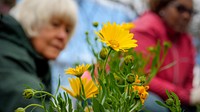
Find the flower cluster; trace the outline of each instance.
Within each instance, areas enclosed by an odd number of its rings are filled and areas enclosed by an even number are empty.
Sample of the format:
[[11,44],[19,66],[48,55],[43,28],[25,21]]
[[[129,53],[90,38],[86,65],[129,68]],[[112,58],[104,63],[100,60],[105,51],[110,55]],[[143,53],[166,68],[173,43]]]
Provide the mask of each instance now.
[[[93,64],[81,64],[73,68],[70,68],[64,71],[66,74],[76,76],[73,78],[68,78],[71,87],[70,89],[60,85],[60,82],[57,86],[65,92],[61,95],[61,93],[54,95],[45,91],[39,91],[30,89],[25,90],[24,94],[25,98],[29,99],[34,97],[42,99],[43,102],[47,95],[52,98],[48,104],[41,103],[44,105],[35,104],[31,104],[24,108],[18,108],[15,112],[25,112],[25,110],[31,106],[40,107],[46,111],[65,112],[69,112],[76,111],[81,112],[86,111],[93,112],[116,112],[114,111],[121,112],[135,112],[140,111],[145,101],[148,96],[149,83],[158,71],[162,63],[159,62],[160,58],[160,52],[158,52],[160,47],[151,48],[151,52],[149,56],[143,57],[139,52],[135,52],[134,48],[138,46],[137,44],[137,40],[134,39],[134,34],[129,32],[130,29],[134,27],[134,23],[129,23],[119,24],[109,22],[104,24],[101,30],[94,32],[99,38],[94,40],[96,44],[99,39],[101,44],[101,50],[100,52],[93,47],[99,45],[92,45],[89,36],[89,32],[85,32],[88,44],[92,46],[91,47],[92,52],[96,58],[96,62]],[[75,106],[72,105],[72,100],[70,96],[74,97],[76,100]],[[146,66],[151,64],[151,70],[146,70]],[[98,29],[98,23],[96,22],[92,25]],[[152,63],[150,59],[156,60]],[[47,108],[47,104],[49,107]]]

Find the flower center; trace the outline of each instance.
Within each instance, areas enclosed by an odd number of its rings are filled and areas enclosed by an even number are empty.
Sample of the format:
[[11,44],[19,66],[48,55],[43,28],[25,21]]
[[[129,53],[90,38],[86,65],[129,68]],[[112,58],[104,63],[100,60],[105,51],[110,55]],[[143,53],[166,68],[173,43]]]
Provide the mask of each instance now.
[[109,42],[111,47],[114,49],[119,47],[119,45],[118,41],[114,40],[110,40]]

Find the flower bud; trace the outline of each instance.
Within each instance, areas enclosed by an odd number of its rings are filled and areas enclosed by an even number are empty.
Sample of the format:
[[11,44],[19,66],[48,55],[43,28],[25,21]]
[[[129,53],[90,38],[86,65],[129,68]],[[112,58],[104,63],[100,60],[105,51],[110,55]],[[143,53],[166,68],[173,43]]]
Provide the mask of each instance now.
[[124,62],[126,65],[133,64],[133,60],[134,60],[132,55],[129,55],[124,58]]
[[131,74],[128,74],[126,78],[126,80],[129,84],[133,84],[131,83],[135,82],[135,75]]
[[88,36],[89,32],[87,31],[86,30],[85,35]]
[[171,47],[171,43],[169,42],[164,42],[164,47],[166,48],[170,48]]
[[148,47],[148,51],[152,53],[156,50],[155,49],[154,47]]
[[96,27],[98,27],[98,22],[93,22],[93,26]]
[[16,109],[15,112],[25,112],[25,109],[21,107],[20,107]]
[[146,77],[145,76],[141,76],[139,77],[140,83],[145,83],[146,81]]
[[165,52],[172,46],[170,42],[164,42],[164,52]]
[[95,41],[99,40],[98,39],[98,37],[95,37]]
[[117,83],[117,84],[121,85],[124,84],[124,80],[118,76],[116,76],[118,75],[114,73],[114,77]]
[[106,48],[102,48],[102,50],[100,52],[100,58],[104,60],[105,60],[108,54],[108,49]]
[[170,98],[166,100],[166,104],[169,106],[172,106],[174,102],[175,101],[171,98]]
[[151,47],[153,46],[149,47],[148,46],[148,51],[152,53],[155,52],[155,47]]
[[25,89],[23,93],[23,95],[26,99],[30,99],[34,96],[34,92],[33,89]]

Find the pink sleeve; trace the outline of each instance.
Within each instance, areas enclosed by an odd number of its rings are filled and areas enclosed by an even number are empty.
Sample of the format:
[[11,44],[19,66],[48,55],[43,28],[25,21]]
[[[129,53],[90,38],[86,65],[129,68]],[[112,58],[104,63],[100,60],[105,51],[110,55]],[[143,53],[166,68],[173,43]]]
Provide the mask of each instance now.
[[[156,77],[154,78],[153,78],[150,84],[150,91],[152,91],[159,95],[160,96],[165,99],[167,99],[166,90],[175,92],[178,96],[181,101],[181,103],[188,105],[189,103],[189,98],[190,90],[189,88],[185,88],[179,87],[175,85],[160,78]],[[187,84],[191,84],[190,82]]]

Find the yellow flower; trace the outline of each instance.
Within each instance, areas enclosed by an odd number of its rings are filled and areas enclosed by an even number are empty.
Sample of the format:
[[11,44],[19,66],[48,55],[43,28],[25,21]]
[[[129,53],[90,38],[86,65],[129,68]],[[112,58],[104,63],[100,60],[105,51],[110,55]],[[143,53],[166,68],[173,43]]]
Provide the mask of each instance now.
[[126,30],[132,30],[130,29],[134,28],[134,24],[132,23],[124,23],[120,26]]
[[147,89],[148,91],[149,87],[150,86],[133,86],[134,91],[137,91],[139,96],[142,103],[143,105],[144,103],[144,102],[146,99],[148,95]]
[[115,23],[111,24],[109,21],[107,24],[104,24],[103,29],[98,32],[95,33],[100,37],[101,41],[107,44],[107,46],[109,46],[116,51],[126,51],[128,49],[133,48],[137,46],[136,42],[138,41],[132,38],[134,37],[133,33],[130,33],[127,29],[126,31],[124,26],[121,26]]
[[136,75],[135,80],[134,84],[135,83],[136,84],[140,84],[141,80],[140,82],[138,75]]
[[[84,94],[82,94],[81,87],[80,79],[78,78],[70,78],[68,79],[70,84],[70,85],[72,89],[73,90],[70,90],[66,88],[61,86],[61,88],[71,95],[72,96],[78,99],[81,99],[81,96],[84,96]],[[98,89],[94,82],[92,81],[94,80],[89,80],[86,78],[81,78],[84,89],[85,94],[85,98],[87,99],[93,97],[97,96],[95,95],[98,94]]]
[[74,75],[78,77],[81,77],[83,73],[87,70],[89,70],[87,69],[91,66],[89,64],[85,65],[84,64],[80,65],[75,67],[77,68],[70,68],[66,70],[65,71],[66,74],[69,74]]

